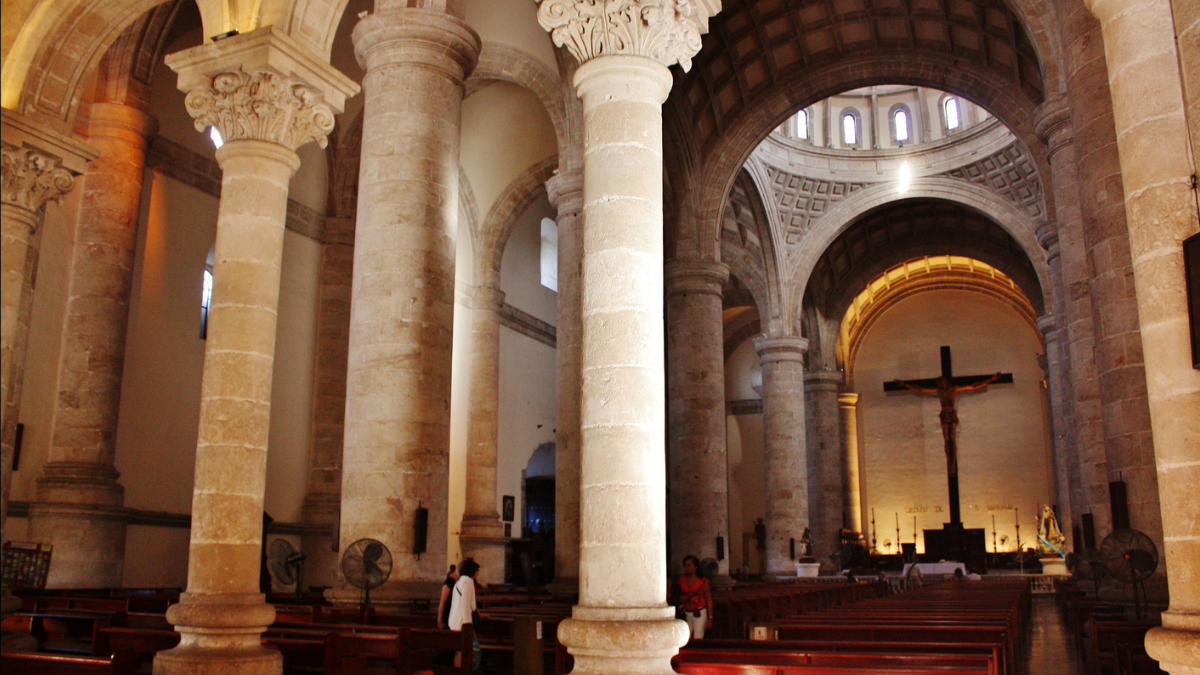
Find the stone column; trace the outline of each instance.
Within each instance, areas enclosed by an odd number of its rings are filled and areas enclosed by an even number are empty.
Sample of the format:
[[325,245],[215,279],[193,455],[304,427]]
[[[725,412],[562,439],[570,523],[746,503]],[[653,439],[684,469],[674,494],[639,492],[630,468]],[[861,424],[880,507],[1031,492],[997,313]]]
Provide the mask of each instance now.
[[557,402],[557,416],[555,482],[555,578],[549,587],[554,593],[568,596],[578,594],[579,564],[580,470],[581,306],[582,220],[582,177],[580,171],[561,170],[546,183],[548,197],[558,211],[558,317],[556,346]]
[[[679,573],[683,556],[695,555],[701,559],[717,558],[716,539],[719,535],[728,544],[728,468],[726,451],[724,357],[722,337],[722,288],[729,276],[728,267],[722,263],[693,260],[677,260],[666,264],[666,284],[669,484],[671,497],[669,527],[671,546],[671,568]],[[729,586],[728,556],[723,554],[713,586]]]
[[1173,25],[1170,3],[1165,0],[1090,0],[1088,4],[1101,23],[1122,176],[1141,339],[1145,346],[1145,369],[1158,479],[1171,607],[1162,615],[1162,627],[1151,631],[1145,640],[1148,653],[1173,675],[1200,673],[1200,513],[1200,415],[1200,371],[1192,368],[1181,241],[1198,232],[1194,158],[1190,156],[1185,104],[1194,105],[1197,89],[1184,90],[1174,29],[1194,28],[1195,12],[1184,25]]
[[600,5],[582,0],[542,0],[538,18],[558,46],[566,46],[581,64],[573,81],[583,104],[584,125],[582,278],[580,597],[572,618],[560,623],[559,638],[573,655],[578,673],[672,673],[670,659],[687,640],[687,629],[666,603],[665,492],[665,392],[663,314],[662,106],[673,82],[667,65],[679,62],[686,69],[700,46],[700,35],[720,4],[709,0],[646,6],[633,2]]
[[[0,528],[5,527],[12,475],[11,470],[23,379],[27,341],[36,277],[44,205],[51,201],[58,202],[73,186],[75,176],[83,172],[87,161],[96,156],[94,149],[63,134],[37,124],[7,109],[2,109],[0,121],[3,131],[0,168],[0,287]],[[21,606],[4,586],[0,602],[0,614],[6,616]]]
[[845,520],[845,526],[848,530],[861,534],[863,525],[858,436],[857,407],[859,393],[843,392],[837,398],[839,404],[843,455],[843,509]]
[[1053,290],[1053,312],[1062,318],[1065,338],[1062,342],[1063,358],[1069,366],[1072,399],[1069,434],[1073,442],[1074,451],[1067,469],[1071,481],[1073,516],[1079,519],[1086,512],[1093,516],[1097,535],[1102,538],[1111,528],[1103,418],[1094,350],[1094,326],[1093,307],[1088,291],[1090,275],[1084,242],[1071,112],[1065,96],[1059,95],[1048,100],[1038,108],[1033,116],[1035,130],[1048,147],[1056,209],[1056,221],[1042,229],[1040,240],[1047,249],[1057,248],[1059,255],[1050,261]]
[[354,219],[350,217],[332,216],[326,219],[322,235],[317,304],[317,317],[310,450],[306,493],[301,515],[303,526],[300,549],[309,555],[305,568],[305,578],[310,585],[329,586],[336,580],[338,563],[338,526],[340,515],[342,448],[343,443],[353,256]]
[[[1051,313],[1038,318],[1037,325],[1044,337],[1047,366],[1047,394],[1050,406],[1050,418],[1052,438],[1052,455],[1054,470],[1054,485],[1057,516],[1060,523],[1075,523],[1074,511],[1071,499],[1070,462],[1075,456],[1068,443],[1068,431],[1070,424],[1068,393],[1069,380],[1063,361],[1059,327],[1057,317]],[[1073,544],[1073,534],[1069,526],[1063,528],[1069,551]],[[1057,243],[1050,255],[1057,259]]]
[[767,573],[775,575],[795,575],[795,568],[790,553],[790,539],[798,542],[809,523],[808,503],[803,358],[808,346],[807,339],[794,336],[765,336],[754,339],[754,347],[761,361],[764,440],[764,463],[766,474]]
[[[360,21],[353,33],[356,55],[365,69],[362,151],[354,257],[342,481],[341,540],[342,549],[361,538],[378,539],[390,550],[394,562],[389,582],[371,592],[374,600],[386,603],[412,598],[436,598],[446,568],[451,364],[459,168],[458,164],[463,82],[476,63],[480,47],[479,37],[458,17],[434,9],[410,8],[392,0],[379,0],[376,12]],[[416,509],[428,509],[426,552],[414,555]],[[360,591],[342,578],[332,593],[334,601],[352,603],[361,598]]]
[[484,285],[471,288],[471,339],[469,409],[467,440],[465,507],[461,523],[460,540],[464,556],[473,557],[481,564],[480,582],[504,582],[504,549],[506,541],[496,504],[499,386],[500,314],[506,295],[495,286]]
[[[1074,142],[1083,237],[1089,270],[1089,288],[1093,308],[1094,352],[1087,356],[1096,362],[1103,419],[1107,481],[1125,480],[1129,488],[1129,513],[1132,527],[1144,531],[1161,547],[1163,537],[1151,426],[1142,340],[1138,332],[1140,307],[1130,278],[1134,273],[1124,196],[1129,192],[1118,154],[1118,139],[1114,132],[1115,97],[1109,98],[1101,27],[1078,1],[1059,4],[1059,21],[1067,64],[1067,86]],[[1151,595],[1163,595],[1151,580]],[[1097,531],[1098,539],[1107,535],[1108,531]],[[1115,63],[1106,70],[1115,71]]]
[[804,401],[806,416],[807,485],[808,489],[809,517],[813,546],[813,556],[817,557],[824,572],[836,571],[831,556],[840,549],[840,531],[844,524],[843,505],[843,472],[844,466],[838,391],[843,375],[835,371],[823,370],[804,373]]
[[125,515],[122,491],[114,465],[116,436],[126,331],[146,145],[156,126],[152,118],[136,107],[112,103],[94,103],[90,111],[89,143],[101,153],[89,164],[83,184],[82,200],[76,233],[58,373],[58,385],[48,462],[43,466],[29,520],[29,540],[54,544],[54,564],[47,584],[52,587],[97,588],[121,586],[125,544]]
[[166,63],[179,74],[179,88],[188,93],[185,102],[198,130],[216,126],[225,142],[215,155],[222,169],[222,188],[217,220],[212,299],[203,367],[187,590],[166,615],[183,637],[178,647],[155,656],[154,673],[279,673],[283,665],[278,651],[263,648],[259,636],[276,614],[258,590],[262,532],[262,515],[280,277],[289,180],[300,164],[295,149],[312,140],[323,145],[346,96],[357,92],[356,84],[270,26],[170,55]]

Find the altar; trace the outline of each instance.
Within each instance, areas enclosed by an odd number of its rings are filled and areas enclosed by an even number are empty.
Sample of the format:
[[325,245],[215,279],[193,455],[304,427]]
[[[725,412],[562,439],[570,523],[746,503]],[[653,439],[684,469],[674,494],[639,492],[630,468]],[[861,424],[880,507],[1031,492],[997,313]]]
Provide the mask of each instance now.
[[916,566],[922,576],[940,575],[953,576],[956,570],[961,570],[964,576],[968,573],[963,562],[950,562],[922,563],[906,563],[903,569],[903,573],[906,577],[912,567]]

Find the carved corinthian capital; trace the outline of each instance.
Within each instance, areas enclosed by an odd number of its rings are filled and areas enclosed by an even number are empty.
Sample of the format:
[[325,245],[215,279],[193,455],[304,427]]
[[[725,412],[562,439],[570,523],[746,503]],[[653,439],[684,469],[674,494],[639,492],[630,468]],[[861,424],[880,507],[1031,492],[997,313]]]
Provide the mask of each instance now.
[[719,0],[542,0],[538,13],[539,22],[551,35],[556,46],[564,46],[582,63],[599,56],[613,54],[638,55],[654,59],[667,66],[679,63],[685,71],[690,69],[691,59],[701,48],[701,35],[707,31],[709,18],[721,9]]
[[203,131],[210,126],[216,127],[225,141],[248,139],[274,142],[294,150],[310,141],[316,141],[323,149],[327,144],[327,135],[334,128],[335,114],[319,91],[290,77],[266,70],[247,72],[239,69],[216,74],[208,87],[199,87],[188,92],[185,102],[188,113],[194,118],[197,130]]
[[63,195],[71,190],[74,181],[73,174],[61,166],[62,161],[58,158],[29,147],[18,147],[5,143],[0,148],[0,163],[2,167],[2,203],[37,212],[49,201],[60,202]]

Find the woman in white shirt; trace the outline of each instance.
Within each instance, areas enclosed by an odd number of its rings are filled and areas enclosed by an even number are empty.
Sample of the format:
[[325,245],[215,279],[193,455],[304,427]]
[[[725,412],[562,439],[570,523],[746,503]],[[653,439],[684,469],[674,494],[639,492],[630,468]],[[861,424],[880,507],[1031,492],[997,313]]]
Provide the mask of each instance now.
[[[451,631],[461,632],[464,624],[473,624],[473,614],[477,610],[474,577],[479,569],[479,564],[469,557],[461,565],[459,569],[460,576],[454,587],[448,624]],[[481,652],[477,636],[473,636],[474,668],[477,669],[481,660]],[[461,653],[455,657],[455,667],[460,665]]]

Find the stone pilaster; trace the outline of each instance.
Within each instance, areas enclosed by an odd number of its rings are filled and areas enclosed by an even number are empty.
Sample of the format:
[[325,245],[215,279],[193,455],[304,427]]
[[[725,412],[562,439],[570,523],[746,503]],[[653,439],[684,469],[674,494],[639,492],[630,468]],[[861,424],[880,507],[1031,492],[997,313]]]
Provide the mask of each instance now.
[[795,568],[790,553],[792,538],[798,543],[809,524],[809,515],[803,359],[808,346],[807,339],[794,336],[766,336],[754,339],[754,347],[761,361],[764,439],[764,463],[766,474],[767,573],[777,575],[795,575]]
[[[1146,639],[1147,652],[1171,675],[1200,673],[1200,517],[1200,415],[1200,371],[1192,368],[1181,241],[1197,233],[1199,220],[1192,181],[1196,171],[1189,149],[1185,102],[1194,104],[1195,88],[1185,94],[1170,4],[1164,0],[1089,0],[1102,29],[1122,178],[1141,339],[1146,344],[1145,369],[1157,472],[1157,495],[1161,495],[1164,550],[1171,606],[1162,616],[1162,627],[1149,632]],[[1149,488],[1139,483],[1131,489]]]
[[[1070,463],[1075,456],[1070,446],[1068,436],[1071,425],[1069,410],[1069,378],[1063,358],[1060,327],[1056,315],[1047,314],[1038,318],[1037,325],[1044,337],[1047,378],[1047,394],[1050,407],[1050,418],[1052,438],[1052,456],[1055,469],[1054,477],[1055,502],[1059,523],[1075,523],[1072,499]],[[1070,527],[1063,528],[1068,547],[1074,546],[1073,534]],[[1057,243],[1052,244],[1054,258],[1057,258]]]
[[101,153],[87,167],[82,186],[82,202],[77,225],[58,373],[59,380],[48,461],[39,477],[36,501],[30,506],[29,531],[30,540],[54,544],[54,563],[47,586],[77,588],[121,586],[125,546],[124,493],[113,465],[126,331],[146,145],[155,128],[154,120],[136,107],[110,103],[94,103],[90,112],[89,143]]
[[[682,557],[693,554],[702,559],[717,559],[716,540],[718,536],[728,543],[728,467],[726,450],[724,358],[722,336],[722,288],[729,276],[728,267],[722,263],[679,259],[666,264],[666,285],[668,416],[668,451],[670,495],[669,526],[673,572],[680,573]],[[728,557],[723,554],[713,586],[729,586]]]
[[580,597],[571,619],[561,622],[558,636],[575,658],[577,673],[672,673],[670,658],[687,639],[687,629],[666,603],[665,494],[665,392],[663,314],[662,107],[673,82],[667,66],[678,62],[686,69],[700,46],[700,35],[720,4],[712,0],[660,3],[542,0],[538,18],[558,46],[565,46],[581,63],[573,82],[583,104],[584,125],[582,283]]
[[843,507],[843,471],[844,467],[841,426],[838,398],[838,388],[844,377],[837,371],[822,370],[804,373],[804,391],[809,517],[813,546],[812,555],[818,559],[824,572],[836,571],[831,557],[840,547],[840,531],[844,524]]
[[[11,467],[23,380],[28,332],[35,286],[44,204],[58,201],[73,187],[75,177],[84,171],[86,162],[96,156],[95,150],[63,133],[42,126],[4,108],[0,120],[4,136],[0,149],[0,254],[0,408],[0,528],[5,525],[12,476]],[[6,616],[21,605],[4,586],[0,612]]]
[[1085,512],[1093,516],[1097,536],[1102,537],[1111,530],[1107,465],[1104,438],[1104,425],[1094,347],[1095,341],[1093,309],[1089,291],[1091,277],[1085,247],[1071,113],[1066,97],[1059,95],[1048,100],[1037,109],[1033,117],[1036,133],[1048,145],[1056,208],[1056,222],[1043,227],[1042,241],[1049,245],[1055,240],[1059,255],[1050,261],[1052,286],[1053,313],[1061,318],[1066,337],[1062,342],[1063,358],[1069,365],[1072,398],[1069,435],[1075,448],[1072,460],[1067,467],[1072,493],[1073,516],[1078,520]]
[[845,520],[845,527],[850,531],[862,534],[863,526],[859,453],[857,411],[858,393],[844,392],[837,396],[840,414],[840,429],[842,437],[843,497],[843,509]]
[[579,573],[580,462],[581,318],[582,212],[582,177],[580,172],[561,170],[546,183],[548,198],[558,211],[558,318],[556,348],[557,404],[555,511],[555,578],[549,586],[554,593],[568,596],[577,594]]
[[460,540],[464,556],[473,557],[482,567],[477,579],[482,583],[502,583],[504,579],[504,548],[506,541],[496,504],[499,386],[500,312],[504,304],[505,294],[494,286],[477,286],[471,289],[471,340],[469,410],[467,441],[465,508],[461,523]]
[[187,590],[166,615],[182,636],[180,646],[155,656],[154,673],[280,673],[283,664],[277,651],[263,648],[259,636],[276,614],[258,590],[260,556],[262,549],[262,515],[280,277],[289,180],[299,165],[296,148],[312,140],[323,145],[346,96],[358,91],[355,84],[271,26],[170,55],[166,63],[179,74],[179,88],[187,93],[185,103],[199,131],[214,125],[226,142],[215,154],[222,169],[222,188],[217,220],[212,297],[203,368]]
[[[406,8],[390,3],[360,21],[352,34],[356,55],[365,69],[362,151],[355,239],[342,481],[341,542],[343,548],[362,537],[379,540],[392,552],[393,566],[389,581],[372,592],[373,600],[387,603],[412,598],[436,598],[446,568],[451,368],[462,86],[477,61],[480,39],[461,19],[436,9]],[[429,509],[425,554],[414,555],[416,509]],[[338,602],[359,602],[360,591],[340,577],[331,597]]]

